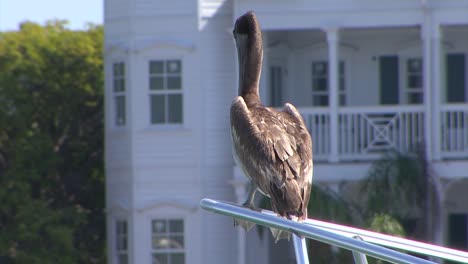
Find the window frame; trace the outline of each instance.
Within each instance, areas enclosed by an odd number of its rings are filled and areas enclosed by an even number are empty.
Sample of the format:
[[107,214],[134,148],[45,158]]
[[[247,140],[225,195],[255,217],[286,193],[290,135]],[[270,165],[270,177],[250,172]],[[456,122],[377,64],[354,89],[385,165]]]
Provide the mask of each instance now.
[[[129,227],[129,221],[127,218],[121,217],[117,217],[113,219],[112,224],[112,234],[113,234],[111,243],[110,244],[112,248],[111,253],[112,251],[112,259],[113,259],[112,263],[120,264],[120,259],[119,259],[121,254],[126,255],[126,264],[130,263],[129,244],[129,234],[130,236]],[[124,250],[119,249],[119,239],[121,239],[121,234],[119,234],[118,230],[118,226],[119,222],[125,222],[126,226],[126,231],[125,235],[126,241],[125,243],[126,249]]]
[[[183,254],[184,263],[187,263],[187,235],[186,228],[187,230],[186,219],[182,216],[167,216],[163,217],[151,217],[150,220],[150,260],[153,264],[153,254],[163,254],[167,256],[174,254]],[[166,227],[164,232],[158,234],[162,234],[162,236],[170,237],[173,236],[182,236],[183,245],[182,249],[172,248],[162,248],[158,249],[153,247],[155,233],[153,227],[154,221],[165,221]],[[182,221],[182,232],[170,232],[169,228],[170,224],[169,221]],[[168,257],[168,261],[170,257]]]
[[[146,59],[146,63],[145,67],[147,84],[146,87],[148,94],[148,123],[150,127],[157,128],[167,128],[172,129],[185,127],[186,123],[186,105],[185,101],[186,93],[185,85],[184,60],[181,56],[165,56],[163,57],[150,57]],[[169,123],[169,104],[167,103],[170,95],[181,95],[181,123]],[[164,111],[164,122],[160,123],[153,123],[152,116],[152,95],[163,95],[165,100]],[[180,89],[168,89],[166,85],[168,74],[165,68],[166,68],[167,64],[166,63],[172,61],[178,61],[180,64],[180,73],[169,73],[169,77],[180,76]],[[162,77],[163,81],[163,89],[159,90],[151,89],[151,77]],[[151,73],[151,62],[162,61],[164,70],[163,73]]]
[[[127,102],[128,100],[128,95],[127,93],[128,89],[128,85],[127,81],[128,77],[127,62],[123,59],[115,59],[110,62],[110,85],[111,103],[110,101],[111,109],[111,115],[110,119],[111,123],[111,127],[115,129],[122,129],[127,127],[128,121],[128,106]],[[118,119],[118,115],[117,97],[123,97],[123,113],[124,119],[123,124],[119,125],[117,121]],[[123,64],[123,73],[116,78],[114,70],[114,66],[117,64]],[[115,83],[116,79],[119,80],[123,80],[122,85],[123,83],[123,90],[119,91],[115,91]]]
[[[309,64],[310,81],[311,101],[311,105],[315,107],[329,107],[330,90],[329,85],[329,68],[329,63],[328,59],[316,58],[318,59],[312,59]],[[347,96],[348,79],[349,79],[346,66],[347,62],[345,59],[340,59],[338,65],[338,106],[343,107],[348,105],[348,94]],[[326,89],[324,90],[314,90],[314,65],[320,63],[324,65],[325,73],[323,76],[319,76],[318,78],[325,78],[326,82],[325,81]],[[315,104],[314,96],[325,96],[327,99],[325,105]]]
[[[424,58],[419,55],[415,54],[413,55],[405,55],[407,56],[398,55],[400,60],[399,64],[400,70],[400,87],[399,104],[414,105],[424,105]],[[420,68],[421,88],[409,88],[410,84],[409,79],[411,73],[410,73],[408,68],[408,64],[410,60],[420,60]],[[421,97],[421,102],[417,103],[411,103],[409,96],[411,94],[417,94],[419,93]]]

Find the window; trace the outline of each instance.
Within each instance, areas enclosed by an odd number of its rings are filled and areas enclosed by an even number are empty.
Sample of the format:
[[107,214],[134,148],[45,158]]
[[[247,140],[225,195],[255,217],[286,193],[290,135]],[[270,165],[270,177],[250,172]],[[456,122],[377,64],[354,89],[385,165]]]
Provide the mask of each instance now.
[[127,264],[128,262],[128,234],[127,221],[125,220],[117,220],[116,223],[116,259],[118,264]]
[[[328,106],[329,102],[328,74],[328,62],[324,61],[317,61],[312,63],[312,102],[314,106]],[[345,65],[343,61],[340,61],[339,66],[338,78],[339,92],[339,105],[343,106],[346,104],[345,81]]]
[[112,75],[112,88],[114,104],[114,113],[115,111],[114,121],[116,126],[124,126],[126,123],[126,113],[125,90],[125,65],[123,62],[113,63],[112,70],[113,74]]
[[156,219],[151,221],[152,229],[152,264],[185,264],[184,239],[184,221],[181,219]]
[[283,83],[282,68],[279,66],[273,66],[271,67],[270,68],[270,88],[271,100],[271,104],[273,107],[277,107],[281,106],[282,102],[282,95]]
[[182,64],[180,60],[154,60],[149,62],[149,75],[150,105],[150,120],[151,124],[182,124],[183,120],[183,109],[182,86]]
[[409,58],[406,62],[406,84],[407,82],[406,88],[407,88],[405,92],[406,96],[406,102],[409,104],[421,104],[423,101],[423,73],[422,58]]

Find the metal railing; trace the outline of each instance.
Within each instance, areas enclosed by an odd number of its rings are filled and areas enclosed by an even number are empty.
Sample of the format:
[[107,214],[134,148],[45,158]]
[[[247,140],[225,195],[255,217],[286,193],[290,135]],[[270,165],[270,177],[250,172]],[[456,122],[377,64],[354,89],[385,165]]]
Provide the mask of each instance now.
[[367,263],[366,255],[394,263],[409,263],[413,264],[424,263],[436,263],[407,254],[387,248],[388,247],[444,259],[468,263],[468,252],[456,250],[416,241],[400,238],[360,229],[309,219],[301,223],[285,219],[277,216],[273,212],[265,210],[258,212],[235,204],[209,199],[202,199],[200,204],[203,209],[216,213],[249,221],[261,225],[275,228],[287,231],[293,233],[293,240],[297,263],[308,263],[308,256],[304,237],[312,239],[350,250],[353,252],[354,258],[356,263]]

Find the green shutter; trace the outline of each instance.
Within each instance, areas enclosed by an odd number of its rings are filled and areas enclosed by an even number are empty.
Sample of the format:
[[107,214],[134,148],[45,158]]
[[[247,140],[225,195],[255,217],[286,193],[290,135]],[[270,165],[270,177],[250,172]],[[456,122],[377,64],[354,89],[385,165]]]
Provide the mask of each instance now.
[[380,91],[380,102],[382,105],[393,104],[398,104],[399,100],[399,84],[398,61],[398,56],[390,56],[379,56],[379,69]]
[[465,54],[448,54],[446,62],[447,63],[446,68],[446,72],[447,102],[451,103],[464,102],[466,97],[465,90],[466,83],[465,74]]

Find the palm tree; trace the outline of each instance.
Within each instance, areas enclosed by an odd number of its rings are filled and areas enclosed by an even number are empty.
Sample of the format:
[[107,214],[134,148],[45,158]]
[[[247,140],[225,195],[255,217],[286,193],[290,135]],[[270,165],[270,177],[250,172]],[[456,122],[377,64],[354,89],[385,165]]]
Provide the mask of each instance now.
[[432,236],[431,231],[432,220],[437,212],[437,207],[434,202],[435,193],[433,181],[430,175],[430,170],[425,155],[425,150],[422,145],[416,153],[403,153],[395,151],[389,151],[379,160],[375,161],[372,165],[367,176],[362,182],[362,192],[365,196],[367,203],[365,214],[368,219],[377,214],[388,214],[401,222],[408,236],[422,240],[432,241]]

